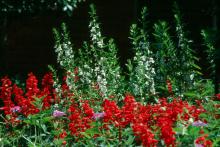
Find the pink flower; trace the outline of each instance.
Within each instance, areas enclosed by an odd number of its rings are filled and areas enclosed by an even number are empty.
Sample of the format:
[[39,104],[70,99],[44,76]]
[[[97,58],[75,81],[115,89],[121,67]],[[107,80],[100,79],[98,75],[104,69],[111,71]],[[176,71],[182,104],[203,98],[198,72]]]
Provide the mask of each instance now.
[[102,113],[94,113],[92,117],[92,119],[97,120],[103,118],[105,116],[105,112],[100,112]]
[[0,110],[4,111],[6,108],[7,107],[0,107]]
[[195,143],[195,147],[204,147],[204,145]]
[[66,115],[67,114],[63,112],[58,110],[56,110],[53,112],[53,116],[56,117],[61,117]]
[[9,111],[14,112],[20,112],[21,111],[21,107],[19,106],[15,106],[9,109],[11,110]]
[[208,124],[203,122],[199,120],[194,122],[193,121],[192,126],[208,126],[206,125]]

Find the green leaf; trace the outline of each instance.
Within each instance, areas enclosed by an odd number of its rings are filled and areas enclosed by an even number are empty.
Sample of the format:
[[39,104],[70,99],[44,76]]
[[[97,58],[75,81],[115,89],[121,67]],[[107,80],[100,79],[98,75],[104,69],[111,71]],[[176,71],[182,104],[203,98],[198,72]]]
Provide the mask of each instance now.
[[55,139],[54,141],[55,145],[60,146],[61,146],[61,145],[63,141],[63,139]]
[[45,124],[41,124],[41,128],[43,129],[44,133],[48,133],[46,134],[50,133],[47,131],[47,126]]
[[86,132],[81,132],[80,134],[84,135],[86,138],[91,138],[91,136]]
[[214,146],[218,146],[220,143],[220,136],[218,137],[215,139],[214,138],[213,145]]
[[197,97],[198,97],[198,94],[193,92],[187,92],[182,95],[189,97],[194,97],[192,98]]
[[191,126],[188,128],[188,132],[190,136],[191,135],[195,137],[197,137],[199,135],[200,127],[195,126]]
[[202,70],[200,69],[202,68],[197,65],[193,63],[191,63],[192,66],[197,69]]
[[57,136],[62,132],[59,130],[52,130],[51,133],[52,134],[55,136]]
[[42,118],[43,123],[49,122],[54,118],[51,116],[47,117],[43,117],[43,120]]
[[136,136],[133,136],[129,135],[129,137],[127,141],[124,143],[127,145],[132,145],[134,141],[135,137]]

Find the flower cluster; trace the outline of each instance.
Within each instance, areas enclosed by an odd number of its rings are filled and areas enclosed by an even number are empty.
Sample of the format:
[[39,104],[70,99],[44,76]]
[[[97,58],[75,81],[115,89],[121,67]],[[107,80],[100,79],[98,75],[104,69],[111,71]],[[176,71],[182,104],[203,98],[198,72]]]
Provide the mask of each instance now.
[[69,125],[69,129],[71,133],[71,135],[73,135],[77,137],[82,137],[84,136],[80,133],[84,132],[91,127],[90,125],[93,120],[92,118],[93,118],[94,113],[92,108],[90,108],[89,104],[86,102],[82,104],[82,110],[80,109],[78,105],[73,103],[68,110],[70,114],[68,118],[69,118],[70,122]]
[[[191,118],[197,120],[200,113],[204,112],[204,109],[195,107],[190,105],[186,102],[177,99],[170,103],[167,102],[165,98],[159,100],[159,103],[154,105],[147,105],[145,106],[135,101],[134,97],[130,95],[127,95],[124,100],[124,106],[120,109],[114,101],[105,100],[103,107],[105,114],[103,121],[108,124],[112,124],[116,127],[121,127],[123,128],[130,125],[131,126],[136,137],[138,137],[142,142],[143,146],[154,146],[158,143],[153,132],[160,132],[158,136],[165,141],[166,146],[175,146],[176,142],[175,141],[175,133],[173,129],[172,129],[177,121],[179,116],[181,116],[183,120],[187,121]],[[185,112],[186,108],[188,110],[187,117]]]
[[195,141],[195,146],[198,147],[212,147],[212,141],[207,139],[208,135],[206,133],[205,135],[198,137]]
[[17,122],[16,118],[17,116],[14,110],[16,109],[14,109],[16,106],[11,99],[12,95],[12,84],[11,80],[7,77],[5,77],[1,79],[2,85],[0,87],[0,99],[2,99],[4,106],[0,108],[0,110],[3,110],[7,118],[9,118],[9,121],[13,122],[11,123],[15,123]]
[[[166,146],[176,146],[176,141],[174,128],[178,122],[193,126],[202,126],[206,125],[205,120],[200,120],[199,115],[205,111],[202,105],[194,106],[196,105],[191,105],[187,102],[183,101],[179,98],[174,98],[172,102],[168,102],[166,98],[159,99],[158,103],[145,105],[136,101],[134,97],[130,94],[125,95],[122,105],[118,105],[116,101],[107,99],[104,99],[101,109],[102,113],[95,113],[93,109],[89,104],[93,102],[89,100],[79,100],[73,99],[74,95],[70,90],[64,77],[64,82],[62,85],[62,90],[61,97],[57,99],[55,88],[53,86],[54,81],[50,72],[43,77],[41,88],[38,87],[38,80],[31,72],[26,81],[26,91],[23,90],[16,85],[12,85],[11,79],[5,77],[1,79],[0,96],[5,106],[1,107],[7,117],[7,121],[13,124],[18,122],[22,123],[18,116],[23,116],[25,118],[31,114],[33,115],[41,111],[45,111],[49,109],[53,110],[51,115],[55,121],[63,122],[61,129],[60,127],[61,132],[54,136],[56,137],[54,138],[63,139],[69,134],[76,139],[75,141],[84,137],[83,132],[94,127],[93,123],[100,121],[102,122],[99,128],[100,132],[110,131],[112,127],[119,130],[119,140],[122,138],[121,133],[125,128],[129,127],[132,129],[137,141],[141,142],[143,146],[150,147],[158,145],[162,139]],[[211,142],[206,140],[206,137],[201,137],[194,141],[198,144],[202,144],[208,146]],[[42,104],[42,108],[38,107],[39,105],[35,105],[35,102],[39,102],[39,99]],[[102,135],[94,133],[93,136],[98,135]],[[190,122],[193,118],[194,123]]]
[[[0,87],[0,99],[2,99],[4,103],[4,107],[1,108],[1,110],[4,110],[5,115],[6,115],[10,116],[11,120],[11,122],[14,116],[18,116],[18,113],[24,116],[27,116],[31,114],[35,114],[39,112],[41,108],[37,108],[34,104],[35,101],[36,103],[36,99],[39,99],[43,97],[43,108],[41,109],[47,109],[52,105],[50,104],[54,104],[54,94],[53,83],[52,74],[50,73],[46,74],[43,79],[42,82],[42,89],[38,89],[38,81],[36,77],[33,73],[29,73],[26,82],[26,88],[25,93],[22,88],[18,87],[15,83],[13,86],[11,80],[7,77],[2,78],[1,81],[2,83]],[[15,119],[18,120],[20,119]]]
[[[133,60],[134,65],[130,70],[130,81],[132,89],[131,89],[134,94],[138,96],[138,95],[142,97],[143,100],[145,98],[143,97],[148,97],[153,94],[154,96],[155,92],[155,82],[154,77],[156,76],[155,74],[155,70],[154,65],[155,67],[155,62],[153,56],[153,54],[150,48],[150,44],[147,37],[148,37],[146,32],[142,28],[138,28],[136,24],[131,25],[130,33],[131,37],[133,46],[136,52]],[[138,35],[143,36],[141,37],[137,37]]]

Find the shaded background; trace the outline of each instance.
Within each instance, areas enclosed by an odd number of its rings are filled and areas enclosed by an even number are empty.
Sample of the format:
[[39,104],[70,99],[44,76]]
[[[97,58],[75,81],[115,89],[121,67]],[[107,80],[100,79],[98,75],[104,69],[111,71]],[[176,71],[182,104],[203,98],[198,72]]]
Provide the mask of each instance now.
[[[36,12],[32,14],[25,14],[11,13],[8,17],[6,28],[0,28],[0,31],[5,31],[7,35],[7,40],[4,48],[0,48],[0,70],[1,76],[7,74],[12,76],[13,75],[26,76],[28,72],[34,72],[36,75],[41,76],[48,70],[47,64],[56,65],[56,55],[54,52],[54,40],[52,30],[53,27],[60,27],[61,22],[66,22],[68,26],[75,48],[80,48],[84,40],[89,40],[89,31],[88,27],[89,21],[89,17],[88,13],[89,9],[89,4],[93,3],[96,5],[98,17],[101,24],[102,30],[104,36],[114,38],[119,49],[119,53],[118,53],[122,66],[128,58],[132,57],[131,48],[128,37],[129,35],[129,29],[131,24],[136,22],[139,16],[142,7],[145,5],[149,8],[149,16],[150,28],[152,29],[153,24],[159,20],[165,20],[171,25],[171,29],[175,30],[173,15],[173,0],[104,0],[88,0],[85,2],[79,4],[77,8],[73,11],[73,15],[70,17],[63,12],[59,11],[54,11]],[[199,64],[203,69],[204,77],[207,78],[209,73],[207,69],[207,64],[205,60],[206,56],[201,45],[201,41],[200,30],[206,28],[212,28],[216,29],[219,28],[218,14],[219,10],[219,1],[209,0],[177,0],[179,6],[184,17],[184,21],[186,28],[189,32],[189,36],[194,42],[193,47],[200,58]],[[214,38],[218,41],[216,47],[219,48],[219,38]],[[220,73],[219,66],[216,74]]]

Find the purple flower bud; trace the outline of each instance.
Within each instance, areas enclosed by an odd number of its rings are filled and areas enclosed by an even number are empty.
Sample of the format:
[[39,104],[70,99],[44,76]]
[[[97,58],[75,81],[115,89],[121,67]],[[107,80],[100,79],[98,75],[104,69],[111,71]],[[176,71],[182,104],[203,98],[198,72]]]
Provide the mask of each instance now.
[[94,113],[94,116],[93,114],[92,119],[98,120],[99,119],[103,118],[105,116],[105,112],[100,112],[102,113]]
[[199,120],[194,122],[193,121],[192,126],[208,126],[206,125],[208,124],[203,122]]
[[56,117],[61,117],[67,114],[63,112],[58,110],[56,110],[53,112],[53,116]]
[[21,111],[21,107],[19,106],[15,106],[9,109],[11,110],[9,111],[14,112],[20,112]]

